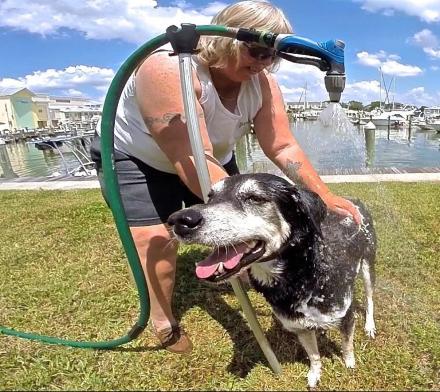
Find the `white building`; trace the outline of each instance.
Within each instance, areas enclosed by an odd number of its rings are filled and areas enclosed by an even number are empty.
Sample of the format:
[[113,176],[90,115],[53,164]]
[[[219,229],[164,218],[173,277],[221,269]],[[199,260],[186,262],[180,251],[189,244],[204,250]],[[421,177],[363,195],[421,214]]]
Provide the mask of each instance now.
[[67,97],[51,97],[48,104],[51,123],[52,127],[58,127],[64,125],[95,122],[98,120],[102,112],[102,105],[87,99]]
[[74,124],[80,126],[86,124],[96,123],[100,116],[102,111],[102,105],[86,98],[70,97],[62,97],[50,96],[46,94],[37,94],[26,88],[21,88],[17,89],[0,89],[0,134],[14,133],[22,129],[57,128]]

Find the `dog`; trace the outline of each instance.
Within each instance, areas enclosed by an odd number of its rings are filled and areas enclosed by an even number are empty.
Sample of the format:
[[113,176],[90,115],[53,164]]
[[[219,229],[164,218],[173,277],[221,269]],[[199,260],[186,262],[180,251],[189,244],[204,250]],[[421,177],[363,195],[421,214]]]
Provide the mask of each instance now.
[[371,215],[360,201],[354,201],[362,217],[362,225],[357,225],[352,219],[328,210],[319,195],[301,188],[278,176],[263,173],[235,175],[220,181],[213,186],[207,204],[200,204],[178,211],[169,217],[168,222],[176,238],[182,243],[207,245],[213,247],[213,253],[196,265],[196,274],[199,279],[218,283],[240,274],[247,273],[252,286],[265,297],[284,328],[295,333],[309,358],[308,387],[313,388],[319,383],[321,372],[321,363],[315,331],[338,326],[342,336],[342,355],[347,368],[355,368],[355,360],[353,343],[355,322],[353,301],[355,280],[361,269],[366,296],[366,314],[365,331],[369,337],[374,338],[376,330],[373,316],[374,266],[376,247],[376,238]]

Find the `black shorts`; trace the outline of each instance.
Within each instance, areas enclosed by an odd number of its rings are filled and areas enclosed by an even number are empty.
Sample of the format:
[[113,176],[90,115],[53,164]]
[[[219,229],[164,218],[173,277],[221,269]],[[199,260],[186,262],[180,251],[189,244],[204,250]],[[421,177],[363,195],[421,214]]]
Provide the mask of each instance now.
[[[122,201],[129,226],[146,226],[165,223],[170,215],[183,207],[187,207],[204,202],[190,191],[177,175],[164,172],[155,169],[136,158],[114,149],[115,165]],[[90,153],[92,159],[95,163],[101,190],[105,200],[107,201],[105,186],[103,179],[102,165],[100,149],[100,137],[95,137],[91,145]],[[234,155],[231,160],[223,166],[228,175],[238,174],[239,172]]]

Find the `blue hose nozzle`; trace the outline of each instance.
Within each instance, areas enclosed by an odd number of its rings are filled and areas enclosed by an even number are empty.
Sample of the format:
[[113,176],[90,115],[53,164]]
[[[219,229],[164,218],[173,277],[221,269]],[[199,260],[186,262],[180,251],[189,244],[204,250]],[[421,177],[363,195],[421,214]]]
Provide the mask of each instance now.
[[321,71],[327,71],[325,78],[325,86],[329,94],[330,101],[339,103],[341,95],[345,87],[345,77],[344,54],[345,43],[340,40],[331,40],[323,42],[316,42],[306,38],[292,35],[280,34],[274,40],[273,45],[280,57],[289,61],[317,66]]
[[238,28],[233,33],[236,39],[247,42],[253,42],[270,47],[275,48],[278,56],[289,61],[299,63],[317,66],[322,71],[326,71],[325,84],[331,102],[339,102],[343,91],[345,87],[345,77],[344,54],[345,43],[340,40],[330,40],[322,42],[316,42],[306,38],[290,34],[280,34],[264,31],[258,31],[254,29]]

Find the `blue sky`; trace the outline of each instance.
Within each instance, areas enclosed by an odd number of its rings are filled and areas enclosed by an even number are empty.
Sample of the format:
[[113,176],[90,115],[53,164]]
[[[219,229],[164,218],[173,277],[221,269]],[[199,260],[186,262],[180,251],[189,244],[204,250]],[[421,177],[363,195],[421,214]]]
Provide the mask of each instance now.
[[[31,91],[59,95],[82,96],[101,101],[116,70],[138,46],[164,31],[167,26],[184,22],[208,24],[213,14],[230,2],[216,1],[90,0],[36,0],[30,1],[0,0],[0,88],[28,87]],[[381,68],[388,89],[393,78],[390,100],[419,105],[440,105],[440,0],[273,0],[274,4],[282,8],[293,25],[296,34],[318,41],[340,38],[346,43],[345,55],[347,79],[347,85],[342,101],[359,100],[365,103],[379,99],[379,81]],[[323,100],[327,98],[323,83],[324,74],[315,67],[283,63],[277,74],[286,101],[298,101],[307,82],[307,95],[310,100]]]

